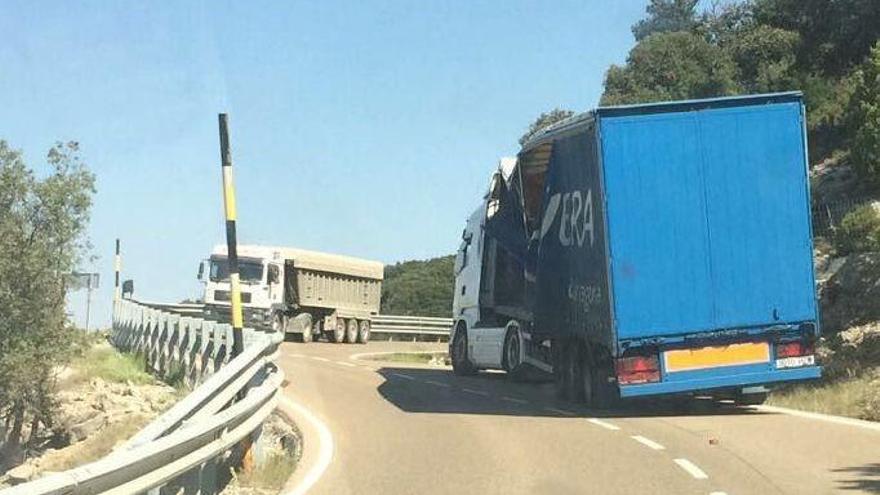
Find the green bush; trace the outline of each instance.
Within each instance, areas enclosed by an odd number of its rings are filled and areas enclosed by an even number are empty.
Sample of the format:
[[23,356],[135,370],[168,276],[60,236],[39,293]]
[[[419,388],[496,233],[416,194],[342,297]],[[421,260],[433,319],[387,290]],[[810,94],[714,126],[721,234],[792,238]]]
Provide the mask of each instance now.
[[880,215],[870,203],[857,208],[844,216],[834,235],[834,247],[839,255],[845,255],[856,252],[880,251]]

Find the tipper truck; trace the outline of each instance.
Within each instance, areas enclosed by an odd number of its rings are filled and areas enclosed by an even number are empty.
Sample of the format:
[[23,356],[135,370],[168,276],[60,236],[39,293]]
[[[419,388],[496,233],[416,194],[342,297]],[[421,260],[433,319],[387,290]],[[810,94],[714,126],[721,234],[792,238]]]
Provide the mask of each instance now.
[[[323,334],[330,342],[365,343],[369,340],[372,317],[378,314],[384,265],[380,262],[293,248],[252,245],[237,246],[243,313],[246,324],[299,335],[303,342],[309,342]],[[209,258],[199,266],[199,278],[204,284],[204,311],[206,317],[228,322],[230,313],[230,286],[226,245],[217,245]]]
[[455,373],[468,374],[480,369],[502,369],[514,376],[537,369],[552,373],[558,396],[600,407],[628,397],[701,393],[749,404],[762,403],[770,385],[820,377],[813,350],[819,331],[814,279],[804,109],[800,92],[786,93],[601,108],[565,120],[533,136],[514,158],[502,159],[482,203],[468,219],[456,257],[451,358]]

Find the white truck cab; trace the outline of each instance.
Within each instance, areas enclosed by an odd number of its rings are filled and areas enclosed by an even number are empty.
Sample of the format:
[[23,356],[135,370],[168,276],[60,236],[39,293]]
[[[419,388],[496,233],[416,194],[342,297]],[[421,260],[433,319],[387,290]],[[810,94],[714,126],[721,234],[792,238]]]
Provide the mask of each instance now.
[[[249,249],[239,253],[239,275],[241,283],[241,297],[244,320],[251,324],[271,326],[273,312],[284,305],[284,295],[283,278],[284,262],[279,252],[270,250]],[[209,258],[201,263],[199,270],[199,278],[204,284],[204,302],[206,315],[218,319],[224,319],[228,316],[231,294],[228,262],[225,246],[219,245],[214,247]]]
[[516,166],[516,158],[502,158],[490,181],[489,188],[481,203],[468,218],[455,259],[455,281],[453,301],[453,326],[450,341],[450,353],[455,371],[460,374],[468,374],[480,369],[503,369],[511,373],[519,371],[525,359],[523,340],[526,336],[522,333],[520,320],[497,313],[486,300],[492,299],[496,262],[486,262],[487,256],[494,256],[495,242],[485,236],[486,221],[498,211],[499,191],[509,179]]

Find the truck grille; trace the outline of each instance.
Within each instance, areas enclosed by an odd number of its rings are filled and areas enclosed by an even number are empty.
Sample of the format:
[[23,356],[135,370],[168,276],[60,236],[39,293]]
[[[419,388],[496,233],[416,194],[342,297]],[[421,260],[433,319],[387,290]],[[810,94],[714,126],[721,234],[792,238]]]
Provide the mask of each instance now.
[[[214,293],[214,301],[230,301],[230,291],[222,290],[215,290]],[[241,303],[251,303],[251,293],[247,292],[241,292]]]

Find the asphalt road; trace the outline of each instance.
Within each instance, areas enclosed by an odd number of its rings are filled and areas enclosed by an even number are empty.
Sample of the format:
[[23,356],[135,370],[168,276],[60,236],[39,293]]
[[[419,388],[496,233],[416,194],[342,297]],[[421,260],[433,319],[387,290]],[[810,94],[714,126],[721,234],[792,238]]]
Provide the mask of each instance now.
[[646,402],[603,414],[554,400],[551,384],[512,383],[501,373],[482,373],[474,377],[458,377],[446,368],[357,359],[352,354],[372,352],[445,349],[441,344],[376,343],[352,345],[284,343],[279,361],[290,381],[284,392],[322,419],[333,435],[333,461],[309,493],[324,494],[500,493],[691,494],[771,494],[880,493],[880,432],[799,417],[697,401],[684,407]]

